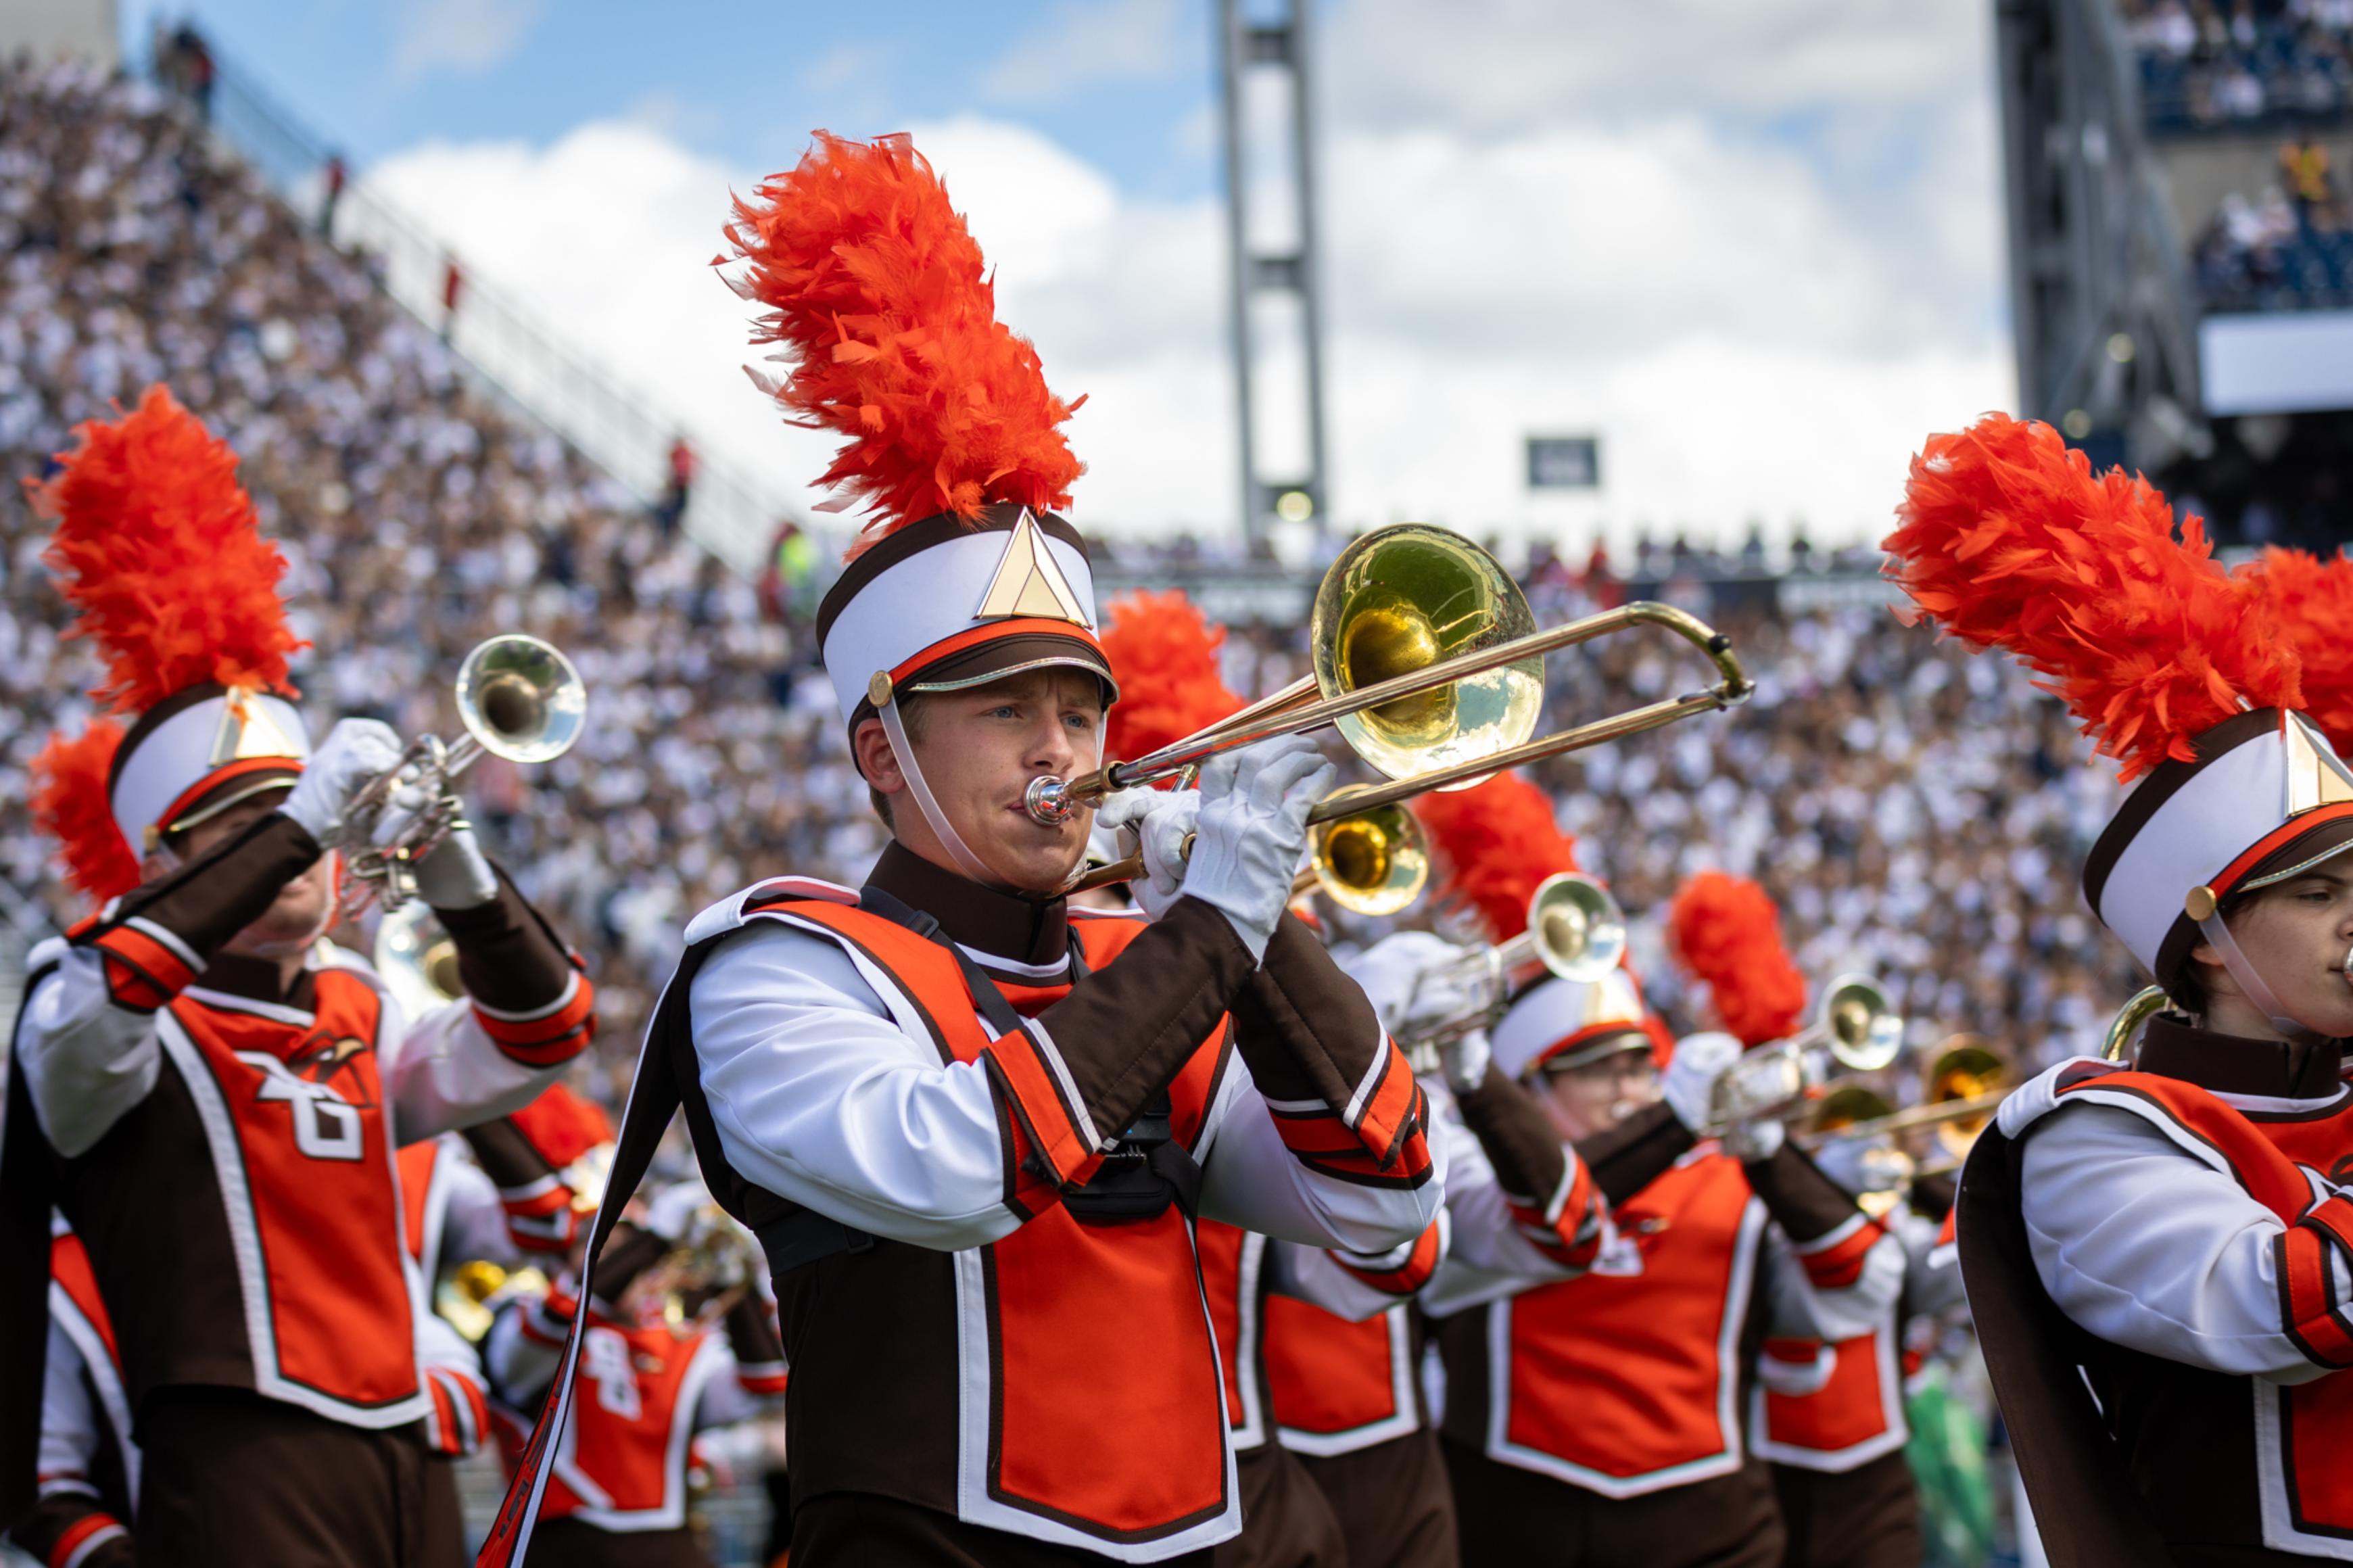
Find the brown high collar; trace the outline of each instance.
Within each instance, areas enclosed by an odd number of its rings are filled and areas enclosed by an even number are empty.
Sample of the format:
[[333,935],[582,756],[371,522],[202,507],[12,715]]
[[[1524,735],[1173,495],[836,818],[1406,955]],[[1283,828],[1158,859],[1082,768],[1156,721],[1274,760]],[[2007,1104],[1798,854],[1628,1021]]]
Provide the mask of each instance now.
[[2308,1100],[2327,1099],[2339,1089],[2343,1043],[2336,1040],[2299,1041],[2265,1040],[2228,1035],[2195,1026],[2180,1015],[2159,1014],[2148,1024],[2136,1065],[2137,1070],[2185,1081],[2216,1092]]
[[912,909],[931,915],[951,940],[984,953],[1026,964],[1051,964],[1066,957],[1068,929],[1064,899],[1040,900],[990,889],[922,858],[894,840],[885,847],[866,883],[893,896]]
[[231,996],[310,1011],[315,1010],[315,983],[309,968],[298,970],[290,985],[281,985],[280,967],[276,960],[224,952],[216,954],[193,984]]

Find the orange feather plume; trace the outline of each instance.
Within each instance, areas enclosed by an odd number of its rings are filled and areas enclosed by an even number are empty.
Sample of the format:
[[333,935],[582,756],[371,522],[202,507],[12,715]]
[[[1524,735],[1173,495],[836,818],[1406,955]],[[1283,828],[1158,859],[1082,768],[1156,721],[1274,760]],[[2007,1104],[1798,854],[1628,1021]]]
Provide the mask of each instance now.
[[2302,691],[2306,712],[2341,755],[2353,754],[2353,563],[2339,554],[2324,561],[2304,551],[2270,547],[2255,561],[2237,569],[2233,576],[2268,602],[2300,661]]
[[60,455],[61,471],[29,487],[36,512],[57,524],[44,558],[78,616],[72,636],[96,639],[106,658],[106,678],[90,694],[117,712],[136,713],[188,687],[206,682],[291,693],[287,659],[303,645],[290,630],[277,587],[287,563],[261,535],[252,502],[235,479],[237,457],[161,385],[153,385],[128,416],[80,425],[75,449]]
[[1935,436],[1912,464],[1898,528],[1882,544],[1892,557],[1886,573],[1944,632],[1976,647],[2009,649],[2063,700],[2127,783],[2169,757],[2192,760],[2195,735],[2249,706],[2300,708],[2299,663],[2271,607],[2234,585],[2215,563],[2200,521],[2189,519],[2177,543],[2171,510],[2158,491],[2118,468],[2094,478],[2087,459],[2046,426],[1992,414],[1961,434]]
[[1066,405],[1048,389],[1035,348],[996,320],[993,285],[980,250],[931,167],[903,134],[861,143],[818,132],[816,147],[793,170],[768,177],[750,202],[736,198],[725,236],[748,271],[729,283],[739,295],[770,308],[755,325],[753,342],[776,344],[795,368],[784,382],[749,373],[798,426],[833,430],[849,438],[818,483],[846,491],[831,508],[865,504],[874,515],[863,541],[944,511],[972,521],[987,503],[1014,501],[1042,510],[1067,508],[1071,483],[1082,472],[1060,427],[1084,398]]
[[1463,791],[1429,793],[1414,801],[1414,809],[1449,866],[1444,895],[1477,910],[1492,941],[1506,941],[1525,930],[1528,903],[1538,885],[1552,874],[1578,871],[1574,838],[1561,832],[1546,793],[1524,777],[1507,771]]
[[1676,894],[1669,912],[1668,937],[1679,963],[1692,977],[1706,983],[1723,1028],[1751,1047],[1788,1037],[1798,1029],[1805,1004],[1805,981],[1782,942],[1778,909],[1759,883],[1708,869],[1692,876]]
[[1243,706],[1243,700],[1224,686],[1218,656],[1226,636],[1224,627],[1212,626],[1182,590],[1161,592],[1138,591],[1114,598],[1106,606],[1106,623],[1099,639],[1122,694],[1106,719],[1105,758],[1133,761],[1227,717]]
[[122,836],[111,809],[108,777],[114,756],[125,731],[116,721],[100,717],[77,737],[54,734],[31,763],[32,792],[29,805],[36,826],[58,843],[67,864],[69,883],[99,905],[138,886],[142,879],[141,862]]

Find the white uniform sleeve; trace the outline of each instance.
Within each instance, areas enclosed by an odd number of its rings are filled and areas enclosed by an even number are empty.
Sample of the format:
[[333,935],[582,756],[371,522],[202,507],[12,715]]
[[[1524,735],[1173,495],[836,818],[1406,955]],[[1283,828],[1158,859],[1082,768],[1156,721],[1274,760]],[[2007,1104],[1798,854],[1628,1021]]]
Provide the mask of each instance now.
[[111,995],[100,952],[52,939],[37,946],[28,956],[28,967],[37,969],[55,959],[58,965],[25,1000],[14,1058],[46,1135],[60,1154],[70,1159],[88,1152],[119,1119],[153,1090],[162,1059],[154,1014],[117,1005]]
[[568,1318],[558,1318],[548,1312],[544,1296],[522,1293],[499,1306],[481,1346],[481,1363],[491,1385],[504,1402],[519,1409],[533,1410],[554,1382],[571,1325]]
[[[1277,1241],[1269,1251],[1273,1269],[1272,1289],[1352,1321],[1366,1321],[1411,1298],[1444,1261],[1451,1230],[1449,1216],[1442,1207],[1436,1221],[1434,1244],[1424,1252],[1423,1237],[1377,1257]],[[1385,1289],[1373,1279],[1385,1279],[1397,1288]]]
[[445,1005],[403,1028],[391,994],[380,991],[385,1007],[393,1014],[387,1034],[395,1043],[381,1065],[398,1139],[407,1144],[505,1115],[526,1105],[564,1073],[565,1063],[533,1068],[507,1056],[482,1028],[471,1002],[462,998]]
[[1313,1171],[1285,1145],[1238,1051],[1229,1060],[1198,1153],[1204,1173],[1199,1205],[1203,1215],[1274,1237],[1316,1247],[1335,1247],[1352,1252],[1380,1255],[1414,1241],[1433,1222],[1448,1187],[1447,1152],[1440,1140],[1430,1139],[1430,1178],[1414,1186],[1375,1186]]
[[1858,1212],[1854,1220],[1802,1248],[1795,1245],[1778,1224],[1767,1225],[1761,1276],[1767,1335],[1839,1342],[1883,1328],[1892,1315],[1905,1282],[1905,1251],[1900,1238],[1883,1230],[1857,1263],[1841,1263],[1833,1274],[1825,1274],[1818,1259],[1839,1249],[1852,1230],[1875,1227],[1877,1223]]
[[710,1331],[697,1354],[711,1358],[714,1366],[703,1383],[691,1417],[696,1433],[748,1420],[760,1414],[765,1403],[744,1389],[737,1377],[737,1360],[724,1332],[715,1327]]
[[999,1113],[985,1064],[944,1064],[917,1016],[897,1017],[855,962],[833,941],[763,920],[721,942],[692,980],[689,1002],[702,1090],[727,1161],[747,1180],[846,1224],[895,1240],[951,1251],[983,1245],[1010,1235],[1020,1220],[1004,1201],[1008,1184]]
[[52,1317],[47,1327],[37,1466],[40,1496],[73,1490],[97,1496],[89,1476],[101,1444],[103,1414],[92,1403],[80,1352],[69,1333]]
[[1962,1305],[1965,1299],[1958,1268],[1952,1259],[1937,1256],[1941,1224],[1900,1204],[1887,1217],[1887,1222],[1901,1244],[1905,1256],[1905,1288],[1910,1311],[1933,1315]]
[[473,1161],[445,1151],[447,1203],[441,1239],[441,1262],[446,1266],[481,1258],[512,1268],[522,1257],[513,1242],[495,1184]]
[[[2145,1118],[2119,1108],[2084,1103],[2052,1111],[2024,1142],[2021,1186],[2024,1225],[2038,1276],[2060,1310],[2092,1335],[2135,1350],[2214,1371],[2296,1384],[2325,1375],[2285,1332],[2274,1246],[2286,1227],[2230,1175],[2185,1152]],[[2333,1249],[2327,1249],[2331,1300],[2341,1308],[2349,1299],[2346,1274]]]

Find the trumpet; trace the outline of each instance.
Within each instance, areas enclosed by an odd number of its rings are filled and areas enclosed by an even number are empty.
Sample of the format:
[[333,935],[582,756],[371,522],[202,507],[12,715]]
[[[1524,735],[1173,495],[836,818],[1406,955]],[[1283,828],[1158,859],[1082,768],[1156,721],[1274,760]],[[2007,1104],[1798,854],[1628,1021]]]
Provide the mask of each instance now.
[[1920,1171],[1914,1158],[1882,1131],[1874,1132],[1894,1111],[1886,1098],[1860,1084],[1846,1083],[1831,1088],[1815,1105],[1799,1139],[1810,1149],[1833,1141],[1842,1145],[1861,1144],[1844,1164],[1842,1181],[1855,1191],[1858,1205],[1876,1219],[1894,1209]]
[[1533,960],[1561,979],[1595,982],[1618,965],[1626,951],[1627,932],[1623,913],[1612,897],[1594,879],[1577,873],[1558,873],[1546,879],[1530,898],[1526,929],[1508,940],[1469,952],[1461,961],[1417,978],[1416,994],[1424,983],[1435,980],[1470,991],[1481,1000],[1474,1009],[1414,1032],[1406,1043],[1409,1047],[1438,1046],[1485,1026],[1505,1006],[1514,973]]
[[[455,702],[467,735],[451,745],[430,734],[410,742],[398,763],[364,784],[346,805],[339,841],[345,845],[344,908],[353,913],[379,897],[387,910],[396,910],[415,896],[414,865],[451,832],[464,826],[461,805],[454,794],[457,778],[486,754],[519,763],[541,763],[560,756],[575,743],[586,720],[586,685],[569,659],[552,645],[523,633],[489,637],[468,653],[455,682]],[[426,802],[412,811],[396,803],[412,791]]]
[[[1492,555],[1451,531],[1406,523],[1367,533],[1342,552],[1319,585],[1309,624],[1314,673],[1223,721],[1133,761],[1117,761],[1075,778],[1039,777],[1029,784],[1024,802],[1035,820],[1055,826],[1113,791],[1176,776],[1212,756],[1276,736],[1335,726],[1357,755],[1390,782],[1318,802],[1308,820],[1317,825],[1364,814],[1435,789],[1467,787],[1504,769],[1606,742],[1746,701],[1754,690],[1725,636],[1673,606],[1643,600],[1539,632],[1523,592]],[[1717,684],[1532,740],[1543,703],[1545,655],[1638,626],[1655,626],[1686,640],[1708,658],[1719,677]],[[1132,857],[1074,882],[1072,891],[1140,875],[1141,858]]]
[[1851,974],[1833,980],[1814,1023],[1788,1039],[1747,1052],[1717,1081],[1704,1135],[1721,1136],[1737,1123],[1761,1116],[1786,1115],[1799,1109],[1831,1082],[1831,1063],[1861,1074],[1888,1067],[1901,1048],[1904,1022],[1880,986],[1864,976]]

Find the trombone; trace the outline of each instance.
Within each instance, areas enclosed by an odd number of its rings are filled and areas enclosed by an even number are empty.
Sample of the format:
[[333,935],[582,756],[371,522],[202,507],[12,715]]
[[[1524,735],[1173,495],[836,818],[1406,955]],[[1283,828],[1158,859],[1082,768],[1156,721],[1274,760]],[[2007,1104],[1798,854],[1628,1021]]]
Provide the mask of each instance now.
[[[1317,803],[1308,820],[1320,825],[1370,812],[1431,790],[1467,787],[1499,771],[1639,733],[1746,700],[1754,689],[1725,637],[1694,616],[1667,605],[1641,600],[1540,632],[1518,584],[1490,553],[1449,530],[1403,523],[1367,533],[1344,550],[1319,584],[1309,625],[1314,673],[1214,724],[1133,761],[1116,761],[1073,779],[1041,777],[1029,784],[1024,804],[1038,822],[1056,826],[1115,790],[1172,778],[1217,754],[1283,734],[1335,726],[1358,756],[1390,781]],[[1718,684],[1532,740],[1543,703],[1545,655],[1638,626],[1655,626],[1684,639],[1710,658]],[[1141,857],[1131,857],[1077,879],[1072,892],[1141,874]]]
[[1885,1134],[1884,1123],[1894,1113],[1892,1104],[1878,1092],[1859,1084],[1845,1083],[1831,1088],[1815,1105],[1798,1138],[1802,1145],[1812,1149],[1827,1142],[1862,1145],[1833,1177],[1854,1190],[1858,1205],[1874,1218],[1883,1217],[1901,1200],[1920,1171],[1914,1158]]
[[[345,846],[344,911],[353,913],[379,897],[387,910],[396,910],[415,896],[414,864],[463,823],[462,808],[454,793],[457,778],[486,754],[519,763],[542,763],[562,755],[576,742],[586,720],[586,685],[569,659],[552,644],[522,633],[490,637],[475,647],[462,662],[455,685],[455,705],[468,734],[451,745],[429,734],[410,742],[396,765],[371,780],[348,801],[337,842]],[[396,796],[413,788],[423,795],[426,803],[413,812],[396,804]]]
[[1474,1007],[1417,1030],[1398,1042],[1418,1072],[1434,1070],[1441,1047],[1491,1023],[1509,1003],[1513,974],[1533,960],[1557,978],[1588,983],[1597,981],[1619,965],[1627,948],[1627,930],[1623,913],[1610,894],[1592,879],[1575,873],[1556,873],[1542,881],[1531,896],[1525,930],[1508,940],[1469,952],[1454,963],[1419,976],[1404,1011],[1409,1017],[1423,984],[1438,979],[1471,990],[1480,999]]
[[[1315,823],[1309,838],[1309,862],[1293,879],[1293,898],[1319,889],[1343,908],[1366,916],[1389,915],[1406,908],[1418,898],[1428,881],[1430,864],[1426,837],[1418,818],[1402,805],[1393,803]],[[1339,804],[1363,793],[1370,786],[1350,785],[1335,792],[1330,800]]]
[[2011,1088],[2014,1070],[2009,1058],[1978,1035],[1964,1034],[1953,1037],[1926,1068],[1920,1103],[1900,1110],[1886,1107],[1874,1113],[1831,1125],[1819,1121],[1799,1142],[1810,1150],[1830,1142],[1869,1139],[1931,1128],[1942,1157],[1919,1167],[1921,1174],[1939,1173],[1958,1167]]
[[1788,1039],[1748,1051],[1716,1083],[1704,1136],[1720,1136],[1738,1122],[1764,1115],[1788,1115],[1829,1085],[1831,1062],[1857,1074],[1876,1071],[1891,1064],[1900,1050],[1905,1022],[1875,981],[1850,973],[1834,980],[1821,1004],[1815,1022]]

